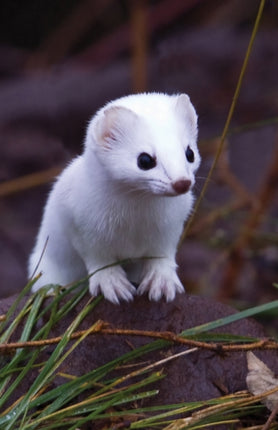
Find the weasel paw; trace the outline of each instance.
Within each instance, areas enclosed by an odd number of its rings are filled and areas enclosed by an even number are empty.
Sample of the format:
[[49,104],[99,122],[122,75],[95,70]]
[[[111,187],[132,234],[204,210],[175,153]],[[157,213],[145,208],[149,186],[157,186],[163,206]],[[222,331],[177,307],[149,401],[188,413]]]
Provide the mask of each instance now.
[[130,301],[133,300],[133,297],[136,292],[136,288],[129,282],[123,269],[119,266],[113,266],[113,267],[102,270],[98,272],[91,276],[89,283],[89,288],[91,295],[96,296],[101,292],[107,300],[115,304],[119,304],[120,300]]
[[184,288],[179,279],[176,273],[175,269],[167,268],[167,270],[159,270],[159,268],[155,268],[148,271],[144,277],[137,291],[138,295],[142,295],[147,292],[150,300],[159,301],[164,295],[167,302],[174,300],[176,293],[184,293]]

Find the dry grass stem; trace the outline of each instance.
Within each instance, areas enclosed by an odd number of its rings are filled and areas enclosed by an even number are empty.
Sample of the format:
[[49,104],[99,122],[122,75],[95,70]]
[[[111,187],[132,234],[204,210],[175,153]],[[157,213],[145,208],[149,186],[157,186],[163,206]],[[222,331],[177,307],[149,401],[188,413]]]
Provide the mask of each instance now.
[[[243,62],[238,80],[229,111],[227,117],[215,156],[199,198],[198,199],[195,206],[195,213],[196,213],[203,198],[205,194],[213,173],[225,146],[225,144],[231,122],[234,112],[236,104],[238,99],[249,60],[262,16],[265,4],[265,0],[261,0],[255,22],[250,39],[245,56]],[[193,222],[193,217],[191,217],[188,222],[180,240],[180,246],[183,241],[185,237],[191,226],[192,220]]]

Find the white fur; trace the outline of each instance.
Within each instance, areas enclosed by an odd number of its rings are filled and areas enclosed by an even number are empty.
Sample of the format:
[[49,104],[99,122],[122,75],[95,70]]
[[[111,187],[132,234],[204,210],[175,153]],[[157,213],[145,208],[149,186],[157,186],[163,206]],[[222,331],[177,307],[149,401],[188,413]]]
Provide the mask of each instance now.
[[[191,180],[191,189],[195,182],[194,175],[200,161],[196,142],[197,134],[197,115],[187,95],[171,96],[163,94],[151,93],[124,97],[108,104],[93,117],[88,128],[83,154],[73,160],[58,178],[47,201],[36,243],[29,262],[29,277],[33,274],[48,237],[48,242],[38,269],[43,274],[33,287],[34,291],[49,283],[66,285],[96,271],[90,278],[90,291],[93,296],[101,292],[109,300],[117,304],[120,299],[131,300],[136,293],[142,294],[148,292],[150,299],[158,300],[164,295],[168,301],[174,299],[176,292],[183,292],[183,287],[176,274],[175,254],[178,241],[183,229],[183,225],[192,208],[193,198],[191,190],[179,195],[172,185],[183,180]],[[140,153],[147,153],[156,159],[156,166],[149,170],[141,170],[136,163]],[[125,259],[136,259],[128,266],[114,265],[103,270],[97,270]],[[185,152],[189,144],[196,157],[193,163],[187,162]],[[139,283],[138,289],[130,282],[131,278]]]

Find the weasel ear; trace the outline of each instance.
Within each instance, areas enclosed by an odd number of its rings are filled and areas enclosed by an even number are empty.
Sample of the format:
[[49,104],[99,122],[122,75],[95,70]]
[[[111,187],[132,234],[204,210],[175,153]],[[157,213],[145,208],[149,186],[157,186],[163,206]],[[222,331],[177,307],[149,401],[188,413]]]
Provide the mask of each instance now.
[[186,122],[190,129],[195,135],[197,131],[197,115],[188,95],[186,94],[180,94],[180,95],[176,97],[176,99],[175,110],[182,120]]
[[130,130],[133,130],[138,117],[134,112],[127,108],[119,106],[111,106],[106,109],[102,112],[100,116],[97,120],[95,126],[95,132],[96,142],[104,148],[109,149],[113,147],[116,142],[120,143]]

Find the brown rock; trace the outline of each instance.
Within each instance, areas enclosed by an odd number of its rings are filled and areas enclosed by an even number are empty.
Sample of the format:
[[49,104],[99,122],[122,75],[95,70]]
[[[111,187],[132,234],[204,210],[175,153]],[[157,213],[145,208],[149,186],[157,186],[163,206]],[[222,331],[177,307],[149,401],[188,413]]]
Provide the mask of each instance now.
[[[246,389],[246,377],[247,371],[246,354],[242,352],[234,352],[225,355],[206,350],[200,350],[169,362],[163,366],[163,371],[167,376],[154,385],[159,391],[159,395],[149,400],[144,400],[144,405],[176,403],[186,401],[204,400],[240,390]],[[160,331],[171,331],[176,333],[226,316],[237,312],[230,307],[206,298],[183,294],[177,297],[172,303],[158,302],[150,302],[145,296],[136,298],[133,303],[122,303],[119,307],[103,300],[82,323],[79,329],[86,329],[99,319],[109,323],[110,327]],[[63,364],[60,370],[75,375],[82,375],[118,357],[135,348],[153,340],[143,337],[98,334],[87,337],[72,353]],[[256,337],[264,337],[263,327],[251,319],[244,319],[220,328],[217,332]],[[87,295],[67,317],[58,324],[51,333],[51,337],[63,334],[72,321],[88,300]],[[163,359],[170,354],[185,350],[185,346],[172,346],[150,353],[139,360],[148,363]],[[258,354],[274,372],[278,370],[278,353],[269,351]],[[0,314],[5,313],[12,300],[9,298],[0,302]],[[55,346],[51,346],[44,351],[40,361],[48,358]],[[30,383],[30,379],[21,386],[16,394],[17,398]],[[57,380],[54,384],[62,383]]]

